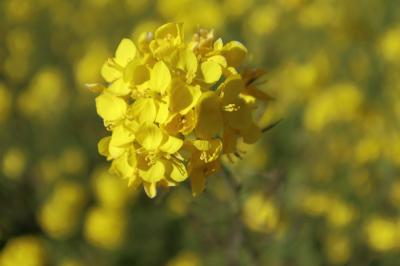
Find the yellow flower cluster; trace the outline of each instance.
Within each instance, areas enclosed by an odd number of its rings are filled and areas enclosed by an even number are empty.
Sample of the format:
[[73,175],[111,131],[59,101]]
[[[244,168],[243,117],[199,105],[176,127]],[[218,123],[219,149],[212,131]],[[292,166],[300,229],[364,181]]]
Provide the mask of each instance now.
[[178,23],[168,23],[151,32],[140,34],[137,47],[130,39],[122,39],[113,58],[109,58],[102,67],[101,73],[109,86],[94,84],[88,86],[101,93],[96,99],[97,113],[103,118],[105,126],[112,133],[99,142],[99,152],[112,162],[111,171],[120,177],[128,179],[129,183],[135,186],[143,185],[148,197],[155,197],[157,193],[157,186],[174,186],[191,176],[192,194],[197,195],[203,191],[206,177],[218,170],[222,154],[232,159],[234,155],[238,156],[237,143],[241,140],[246,143],[253,143],[259,138],[261,131],[252,117],[258,99],[267,100],[269,96],[254,86],[254,80],[262,74],[259,70],[239,72],[238,68],[246,58],[247,50],[241,43],[234,41],[224,44],[222,40],[215,38],[213,31],[201,29],[195,33],[190,41],[185,42],[182,25]]

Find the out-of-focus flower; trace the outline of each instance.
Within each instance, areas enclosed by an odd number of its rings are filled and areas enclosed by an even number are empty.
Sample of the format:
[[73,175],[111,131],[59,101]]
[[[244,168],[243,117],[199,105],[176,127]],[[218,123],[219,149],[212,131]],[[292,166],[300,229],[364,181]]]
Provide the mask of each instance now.
[[146,0],[125,0],[125,5],[132,14],[139,14],[143,13],[150,3],[150,1]]
[[100,81],[101,78],[98,70],[104,62],[103,58],[107,56],[107,50],[105,46],[105,43],[100,40],[98,40],[89,44],[86,52],[75,66],[75,76],[78,83],[82,84],[95,81]]
[[364,227],[367,241],[368,244],[372,249],[383,252],[386,251],[391,250],[397,246],[398,240],[397,229],[396,222],[391,219],[377,216],[379,217],[373,217],[368,220]]
[[126,186],[125,182],[114,175],[112,175],[103,167],[98,167],[94,172],[92,178],[93,186],[96,198],[101,206],[112,209],[119,209],[123,208],[126,204],[128,199],[132,194],[128,187]]
[[29,87],[20,94],[18,98],[18,109],[23,115],[29,118],[36,118],[48,121],[60,114],[66,106],[68,101],[66,92],[65,91],[65,82],[61,74],[58,70],[51,68],[43,70],[36,74]]
[[355,154],[355,160],[360,163],[364,163],[369,162],[375,160],[380,156],[382,148],[381,141],[378,139],[369,135],[367,136],[369,137],[360,138],[360,139],[356,145],[354,150]]
[[65,259],[59,264],[57,265],[59,266],[85,266],[86,264],[82,261],[78,259],[72,258],[67,258],[69,259]]
[[167,205],[170,210],[174,213],[180,216],[184,216],[187,212],[191,202],[190,193],[185,189],[177,189],[170,193],[170,194],[167,200]]
[[248,197],[244,203],[243,208],[243,219],[245,224],[252,230],[259,232],[266,233],[270,233],[274,231],[278,228],[279,224],[279,210],[273,200],[266,198],[262,193],[258,192],[252,194]]
[[255,175],[259,175],[261,173],[265,170],[269,160],[268,155],[268,149],[263,145],[250,145],[243,143],[238,143],[239,149],[245,151],[245,153],[242,159],[237,159],[235,163],[229,165],[229,159],[223,160],[232,170],[238,176],[244,179],[244,178],[251,177]]
[[332,201],[330,196],[326,193],[320,192],[312,192],[310,191],[302,197],[302,199],[300,203],[300,207],[302,208],[304,212],[311,216],[323,216],[329,211],[331,202]]
[[238,17],[242,16],[253,6],[255,1],[253,0],[224,0],[223,3],[224,13],[229,15],[233,17]]
[[26,155],[24,151],[18,148],[11,148],[4,153],[2,161],[2,171],[4,175],[10,178],[15,179],[21,176],[21,175],[25,169],[26,165]]
[[193,194],[198,195],[205,187],[206,177],[219,169],[221,155],[233,156],[238,153],[238,141],[242,140],[249,144],[254,143],[261,136],[261,129],[253,120],[252,115],[258,99],[269,100],[269,96],[254,86],[253,71],[239,73],[237,69],[245,59],[247,50],[241,43],[234,41],[223,44],[222,39],[215,39],[213,31],[199,30],[187,44],[184,40],[182,24],[168,23],[151,32],[140,35],[137,48],[130,39],[123,39],[118,46],[114,57],[107,60],[101,71],[103,77],[110,84],[106,87],[98,84],[87,85],[92,89],[101,93],[96,99],[97,112],[102,117],[107,128],[112,134],[99,142],[99,152],[112,162],[111,171],[119,176],[127,179],[131,185],[138,186],[142,184],[149,198],[157,195],[157,186],[174,186],[191,176]]
[[61,169],[58,166],[58,158],[56,158],[52,156],[47,156],[45,157],[40,159],[36,166],[35,173],[37,177],[37,179],[44,183],[50,183],[62,177]]
[[157,0],[157,9],[160,14],[166,19],[172,21],[180,21],[184,23],[188,30],[192,30],[199,26],[210,28],[215,28],[220,29],[225,21],[225,15],[223,11],[221,6],[214,0],[193,1],[191,0]]
[[101,248],[110,249],[114,249],[118,248],[122,244],[126,230],[126,220],[124,212],[119,210],[109,209],[101,207],[94,207],[88,211],[85,221],[84,226],[84,235],[87,241],[93,245]]
[[350,121],[355,118],[362,102],[363,97],[358,88],[354,84],[348,83],[344,83],[335,85],[320,93],[320,95],[314,98],[307,108],[304,115],[304,123],[307,128],[314,131],[319,131],[321,130],[330,123],[341,121]]
[[332,2],[328,1],[314,1],[306,5],[300,10],[298,18],[299,22],[305,27],[313,28],[322,27],[330,24],[336,21],[333,18],[335,14],[335,10]]
[[27,0],[5,0],[4,3],[5,14],[7,19],[12,22],[22,22],[27,20],[32,17],[32,16],[36,10],[36,6],[32,4],[33,3]]
[[298,8],[303,5],[306,1],[304,0],[278,0],[278,3],[283,7],[286,9],[293,9]]
[[18,265],[31,266],[46,266],[47,257],[47,253],[45,249],[44,245],[41,239],[36,236],[30,235],[26,235],[14,238],[9,240],[3,249],[0,254],[0,266],[14,266]]
[[131,35],[131,39],[136,40],[138,40],[143,33],[146,32],[154,32],[154,30],[158,28],[158,27],[161,23],[158,20],[154,19],[148,19],[150,20],[145,20],[135,25],[134,29],[132,31]]
[[168,261],[167,266],[201,266],[202,264],[200,259],[198,255],[192,251],[181,251],[180,253],[170,260]]
[[351,241],[350,240],[347,236],[339,234],[330,234],[326,237],[325,242],[325,252],[330,262],[334,264],[342,265],[348,261],[352,253]]
[[272,4],[268,4],[253,10],[248,20],[249,27],[252,32],[257,35],[266,35],[270,34],[275,31],[279,23],[280,13],[280,9],[276,5]]
[[355,212],[354,207],[340,200],[336,199],[330,205],[330,209],[328,213],[327,214],[327,219],[329,224],[334,227],[344,227],[351,223],[354,220],[355,216]]
[[45,201],[38,213],[38,221],[43,230],[51,237],[59,239],[70,237],[76,231],[77,227],[85,200],[85,196],[83,188],[77,183],[65,181],[57,184],[52,193]]
[[380,43],[380,49],[383,56],[386,61],[393,63],[400,64],[400,26],[395,27],[385,32]]
[[85,156],[83,152],[80,148],[71,146],[64,150],[61,154],[58,160],[58,165],[61,171],[62,170],[64,173],[69,174],[77,174],[82,173],[86,166],[87,161],[86,163],[87,158]]
[[18,28],[11,31],[8,33],[6,41],[8,50],[10,54],[26,57],[30,54],[31,54],[34,46],[34,44],[32,40],[32,34],[26,29],[20,28]]

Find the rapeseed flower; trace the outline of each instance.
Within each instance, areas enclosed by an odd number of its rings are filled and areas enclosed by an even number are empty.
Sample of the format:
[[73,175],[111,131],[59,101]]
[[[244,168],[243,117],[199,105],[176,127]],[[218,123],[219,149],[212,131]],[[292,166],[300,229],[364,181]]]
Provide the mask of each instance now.
[[45,247],[42,239],[35,235],[23,235],[8,240],[6,244],[0,253],[0,265],[5,266],[21,265],[32,266],[42,266],[47,265],[47,256]]
[[215,38],[214,31],[201,29],[195,33],[190,41],[185,41],[183,25],[179,23],[167,23],[153,31],[140,34],[137,47],[131,39],[123,39],[118,46],[114,56],[106,61],[100,71],[108,85],[89,84],[91,90],[101,93],[96,99],[96,108],[107,129],[112,134],[101,139],[98,146],[100,154],[112,161],[110,171],[126,180],[135,187],[143,185],[145,191],[149,197],[156,197],[158,186],[171,187],[191,177],[193,195],[198,195],[205,189],[206,177],[216,172],[220,167],[222,155],[226,155],[232,161],[232,156],[240,156],[237,145],[241,141],[250,144],[255,142],[261,135],[261,130],[252,116],[259,100],[270,100],[269,96],[254,86],[253,81],[261,75],[261,71],[250,71],[240,72],[240,67],[246,59],[247,48],[235,40],[224,44],[220,38]]

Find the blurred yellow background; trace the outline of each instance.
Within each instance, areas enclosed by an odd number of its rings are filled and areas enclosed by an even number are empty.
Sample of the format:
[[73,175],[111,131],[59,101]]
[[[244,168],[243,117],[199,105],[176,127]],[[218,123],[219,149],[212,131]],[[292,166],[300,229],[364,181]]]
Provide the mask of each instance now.
[[[0,0],[0,266],[70,266],[157,265],[180,266],[221,265],[400,265],[400,3],[395,0],[196,0],[35,0]],[[101,82],[100,67],[122,38],[129,37],[136,41],[139,33],[151,30],[168,21],[184,22],[187,35],[198,28],[214,28],[224,41],[240,40],[250,51],[249,66],[261,66],[267,70],[266,83],[261,87],[276,99],[260,119],[265,125],[283,118],[281,123],[263,136],[262,141],[251,147],[243,147],[247,152],[243,161],[229,166],[242,185],[239,192],[221,175],[210,177],[207,192],[193,199],[188,185],[174,189],[152,200],[107,173],[107,163],[97,153],[97,140],[105,134],[100,118],[95,113],[94,95],[85,88],[86,83]]]

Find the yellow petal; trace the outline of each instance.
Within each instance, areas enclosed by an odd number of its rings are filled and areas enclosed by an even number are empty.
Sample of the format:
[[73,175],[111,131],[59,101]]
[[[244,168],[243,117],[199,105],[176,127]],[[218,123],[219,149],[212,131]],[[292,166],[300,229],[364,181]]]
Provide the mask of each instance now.
[[174,44],[173,43],[173,39],[169,39],[167,40],[163,40],[159,41],[153,40],[150,44],[150,48],[152,52],[153,55],[158,59],[162,58],[164,59],[171,60],[171,57],[173,57],[176,48]]
[[163,128],[168,134],[175,135],[179,133],[182,127],[182,122],[181,124],[182,119],[183,119],[181,115],[177,114],[174,114],[173,116],[172,114],[163,126]]
[[183,120],[181,120],[182,128],[181,126],[180,132],[185,135],[192,133],[197,123],[197,114],[194,110],[190,110],[188,113],[183,116]]
[[192,141],[193,146],[200,151],[201,151],[200,156],[201,161],[203,161],[207,163],[210,162],[214,161],[218,159],[222,150],[222,141],[218,139],[214,139],[210,140],[196,140]]
[[231,104],[236,102],[238,98],[240,92],[244,89],[244,85],[243,81],[240,76],[241,75],[235,75],[227,78],[225,82],[221,85],[222,100],[222,104],[225,105]]
[[205,176],[200,173],[193,173],[191,177],[191,182],[192,194],[193,196],[197,196],[201,194],[204,190],[205,186]]
[[215,62],[217,63],[221,66],[225,68],[226,66],[227,68],[227,63],[226,58],[220,55],[215,55],[210,57],[206,60],[209,61]]
[[200,86],[189,86],[182,82],[177,81],[172,84],[170,95],[170,109],[173,114],[177,113],[186,114],[189,110],[193,108],[197,102],[197,101],[201,95],[201,91]]
[[109,150],[108,152],[109,146],[109,145],[111,138],[112,137],[108,136],[103,138],[98,142],[98,150],[99,154],[104,156],[107,157],[109,156]]
[[137,156],[135,147],[132,144],[129,148],[128,153],[128,159],[127,157],[128,162],[131,167],[136,168],[137,164]]
[[188,174],[185,165],[182,163],[177,164],[173,163],[172,166],[172,170],[170,174],[171,179],[177,182],[181,182],[188,178]]
[[125,120],[124,122],[124,126],[128,129],[134,133],[139,129],[140,125],[138,121],[134,120]]
[[228,77],[229,76],[233,75],[237,75],[238,74],[238,70],[237,72],[236,68],[230,66],[224,69],[224,75]]
[[171,75],[169,70],[165,63],[163,61],[159,61],[154,65],[150,75],[150,88],[154,91],[159,93],[164,94],[168,86],[170,85],[171,81]]
[[96,97],[96,108],[97,112],[101,118],[102,117],[105,121],[115,121],[123,118],[125,115],[127,109],[127,105],[125,101],[122,99],[118,97],[108,93],[103,93]]
[[176,137],[170,136],[169,135],[167,139],[159,148],[160,150],[170,154],[173,154],[177,152],[182,146],[183,145],[183,141],[180,139]]
[[186,71],[186,76],[188,80],[189,84],[191,82],[195,75],[198,67],[198,61],[196,56],[192,50],[190,49],[186,49],[179,52],[179,59],[177,63],[177,68],[182,69],[180,70]]
[[123,70],[123,73],[122,78],[125,83],[130,84],[133,79],[134,73],[139,65],[139,61],[137,60],[131,60]]
[[113,173],[123,178],[128,178],[132,177],[134,173],[134,169],[128,162],[128,154],[126,151],[123,155],[118,158],[113,160],[110,170]]
[[161,102],[157,104],[159,105],[158,106],[157,115],[155,119],[155,123],[156,122],[160,124],[162,124],[168,119],[169,113],[169,105],[167,103]]
[[124,82],[121,78],[116,80],[105,90],[110,93],[117,96],[123,96],[128,95],[131,91],[129,84]]
[[151,183],[155,183],[159,181],[164,178],[165,171],[165,167],[163,162],[159,160],[158,160],[146,171],[141,171],[141,176],[144,181]]
[[145,149],[150,150],[155,150],[159,147],[163,140],[164,136],[164,135],[159,127],[154,124],[149,124],[147,125],[143,125],[138,131],[136,135],[137,140]]
[[174,135],[181,133],[185,135],[189,134],[192,132],[196,125],[197,119],[196,113],[194,110],[190,110],[187,114],[183,115],[177,114],[170,116],[170,117],[166,123],[165,122],[164,128],[169,134]]
[[206,61],[201,64],[201,69],[203,76],[205,82],[209,84],[213,83],[219,80],[222,74],[222,70],[220,65],[218,63],[211,61]]
[[245,129],[246,130],[241,131],[241,135],[243,136],[243,141],[248,144],[252,144],[256,142],[260,137],[262,133],[261,129],[254,123],[253,122],[250,126]]
[[139,123],[151,123],[155,121],[157,113],[156,106],[154,100],[150,98],[143,98],[136,100],[131,106],[129,111],[129,115],[138,120]]
[[206,151],[210,149],[211,145],[210,141],[206,140],[195,140],[191,142],[195,148],[199,150],[200,151]]
[[171,38],[171,37],[175,40],[175,44],[179,44],[183,39],[183,29],[182,31],[183,24],[181,23],[168,23],[159,27],[155,32],[155,39],[162,39]]
[[222,116],[220,109],[220,97],[214,92],[210,91],[202,94],[200,98],[196,107],[197,115],[198,121],[197,119],[197,124],[195,130],[197,136],[201,138],[206,139],[212,138],[220,134],[222,130],[223,121]]
[[191,80],[194,76],[196,73],[198,67],[198,63],[197,59],[195,55],[192,50],[187,49],[186,51],[185,58],[185,66],[187,73],[187,77]]
[[239,137],[237,133],[233,130],[229,128],[228,128],[224,130],[223,139],[223,148],[224,154],[226,154],[235,153],[237,150],[237,142]]
[[243,62],[246,57],[247,53],[247,50],[245,46],[239,42],[235,41],[231,41],[224,46],[222,50],[222,54],[226,59],[229,66],[237,67]]
[[221,50],[223,47],[223,42],[221,38],[220,38],[216,40],[213,45],[214,50]]
[[148,53],[149,51],[149,46],[150,42],[153,38],[152,39],[152,34],[149,32],[143,32],[139,35],[138,42],[138,46],[139,50],[143,53]]
[[145,193],[146,193],[148,197],[153,198],[157,195],[156,183],[150,183],[144,182],[146,183],[143,183]]
[[147,66],[143,65],[140,65],[136,67],[133,73],[132,82],[137,85],[142,84],[150,79],[150,72]]
[[115,146],[122,146],[132,142],[135,138],[133,132],[128,129],[123,125],[117,125],[119,126],[113,128],[112,135],[110,143],[110,145]]
[[109,159],[114,159],[118,158],[126,152],[126,148],[122,147],[115,146],[111,145],[109,145]]
[[122,76],[122,72],[113,67],[106,61],[103,65],[101,69],[101,76],[108,82],[112,82],[121,77]]
[[119,43],[115,55],[115,59],[116,63],[124,67],[132,60],[135,58],[136,54],[136,47],[132,41],[132,40],[125,38]]
[[252,107],[251,109],[249,105],[247,105],[243,99],[237,99],[233,104],[239,109],[235,111],[224,111],[224,116],[232,128],[240,130],[243,130],[250,126],[253,120],[252,115]]

